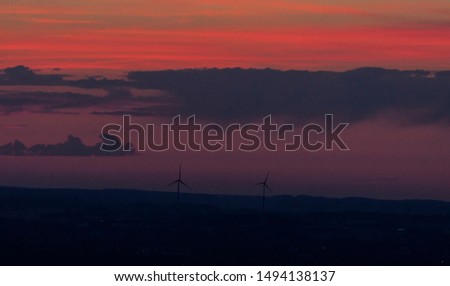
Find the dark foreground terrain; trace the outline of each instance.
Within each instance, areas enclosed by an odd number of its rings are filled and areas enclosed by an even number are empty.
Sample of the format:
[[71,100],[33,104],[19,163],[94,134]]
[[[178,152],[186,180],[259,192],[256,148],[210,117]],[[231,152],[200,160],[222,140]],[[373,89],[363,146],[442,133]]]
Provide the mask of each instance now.
[[345,199],[332,199],[301,196],[297,197],[282,196],[269,198],[267,202],[268,210],[264,225],[261,221],[260,198],[254,197],[196,195],[181,195],[181,204],[177,209],[175,194],[124,190],[46,190],[11,188],[0,188],[0,265],[7,265],[450,265],[450,203],[431,201],[383,201],[353,198]]

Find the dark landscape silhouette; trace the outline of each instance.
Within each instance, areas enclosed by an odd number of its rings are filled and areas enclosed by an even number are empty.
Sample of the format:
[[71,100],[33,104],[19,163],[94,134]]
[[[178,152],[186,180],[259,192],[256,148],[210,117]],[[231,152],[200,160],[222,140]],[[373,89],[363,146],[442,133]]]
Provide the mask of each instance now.
[[266,198],[266,220],[264,226],[260,224],[261,198],[257,196],[206,195],[181,193],[180,204],[177,208],[177,194],[173,192],[156,192],[112,189],[103,190],[53,189],[36,189],[1,187],[0,192],[0,219],[2,227],[0,238],[0,264],[5,265],[273,265],[450,265],[450,202],[412,200],[390,201],[356,198],[331,198],[300,196],[274,196]]

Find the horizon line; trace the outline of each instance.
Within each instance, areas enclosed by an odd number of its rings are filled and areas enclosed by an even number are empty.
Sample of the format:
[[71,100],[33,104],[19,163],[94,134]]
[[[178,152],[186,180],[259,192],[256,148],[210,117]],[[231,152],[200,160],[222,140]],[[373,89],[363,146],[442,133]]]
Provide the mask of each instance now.
[[[91,188],[85,187],[81,188],[73,187],[48,187],[14,186],[0,185],[0,192],[5,189],[9,188],[10,189],[39,190],[48,190],[57,191],[55,190],[68,191],[123,191],[140,192],[155,193],[172,194],[176,195],[176,192],[172,191],[168,191],[151,189],[123,188],[106,187],[102,188]],[[301,197],[318,198],[342,200],[349,199],[357,199],[379,201],[393,201],[398,202],[411,201],[434,202],[442,202],[450,204],[450,200],[441,199],[399,198],[392,198],[388,199],[365,196],[345,196],[341,197],[337,196],[333,196],[298,194],[295,195],[291,194],[283,194],[265,196],[268,198],[287,197],[296,198]],[[259,198],[262,196],[255,191],[255,195],[245,194],[236,194],[214,193],[190,192],[183,192],[179,195],[192,195],[213,196],[240,197]]]
[[24,67],[36,72],[43,71],[49,71],[60,72],[66,70],[101,70],[110,71],[133,72],[149,72],[172,71],[188,71],[192,70],[196,71],[209,70],[233,70],[256,71],[267,71],[265,70],[284,72],[319,72],[342,73],[361,70],[375,70],[394,71],[409,72],[418,71],[436,73],[450,71],[450,66],[445,69],[430,69],[422,67],[410,68],[404,68],[398,67],[398,68],[382,66],[362,65],[354,68],[342,69],[312,69],[290,68],[289,69],[273,67],[258,67],[230,66],[218,67],[220,66],[192,67],[169,68],[159,69],[134,69],[118,68],[98,67],[78,68],[42,67],[35,67],[24,64],[18,64],[14,65],[7,65],[0,67],[0,72],[10,68]]

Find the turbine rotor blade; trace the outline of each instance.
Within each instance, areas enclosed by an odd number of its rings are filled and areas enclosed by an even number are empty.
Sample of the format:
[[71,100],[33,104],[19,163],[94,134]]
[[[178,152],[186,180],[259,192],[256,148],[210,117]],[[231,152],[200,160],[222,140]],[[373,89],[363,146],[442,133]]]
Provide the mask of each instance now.
[[187,184],[180,180],[179,182],[189,189],[190,190],[192,190]]
[[166,186],[169,187],[179,182],[179,180],[176,180],[174,181],[168,185]]
[[265,178],[265,181],[264,182],[266,183],[268,179],[269,175],[269,172],[268,172]]

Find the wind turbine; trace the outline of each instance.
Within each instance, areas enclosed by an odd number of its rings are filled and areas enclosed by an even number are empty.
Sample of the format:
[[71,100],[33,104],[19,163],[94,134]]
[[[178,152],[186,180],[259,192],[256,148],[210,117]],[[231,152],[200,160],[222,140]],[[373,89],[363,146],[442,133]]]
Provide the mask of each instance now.
[[269,175],[269,173],[268,171],[264,181],[262,182],[257,183],[254,185],[261,185],[263,186],[262,199],[262,222],[264,222],[265,214],[265,198],[266,188],[270,191],[272,191],[268,185],[267,183]]
[[181,165],[180,163],[179,170],[179,175],[177,180],[176,180],[167,186],[169,187],[175,184],[177,184],[177,206],[179,206],[180,196],[180,184],[184,185],[184,186],[190,190],[192,190],[186,183],[181,180]]

